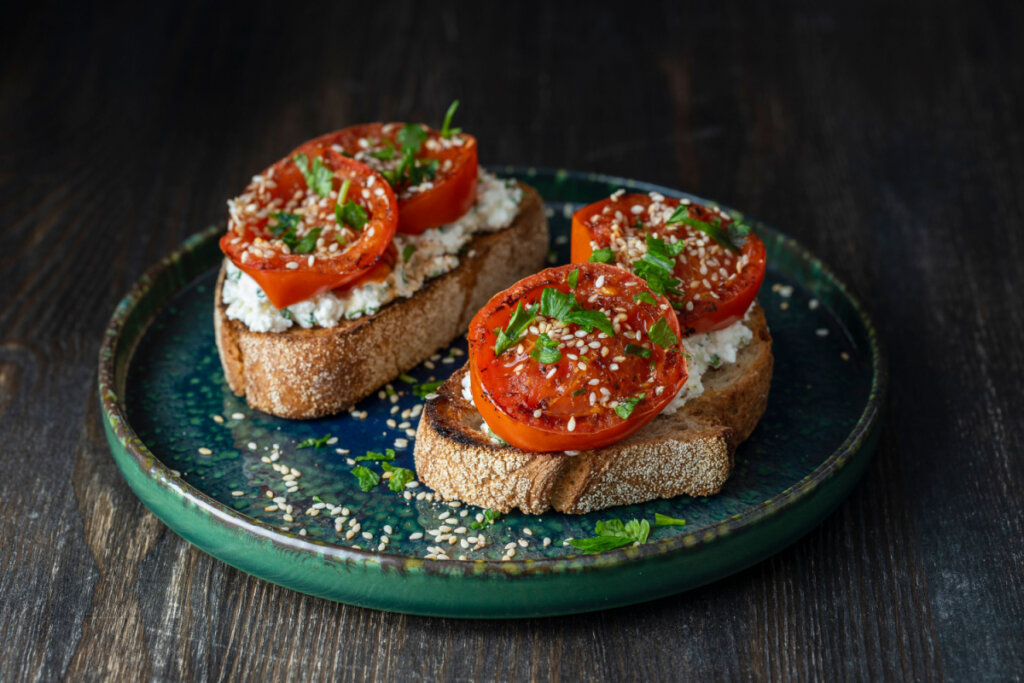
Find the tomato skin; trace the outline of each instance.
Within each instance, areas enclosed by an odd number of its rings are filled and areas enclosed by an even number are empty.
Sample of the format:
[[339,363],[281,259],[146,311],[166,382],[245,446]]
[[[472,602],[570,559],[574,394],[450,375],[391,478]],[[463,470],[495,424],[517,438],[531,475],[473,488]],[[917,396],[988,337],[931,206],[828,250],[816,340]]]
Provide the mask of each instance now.
[[[430,145],[423,145],[417,159],[437,159],[440,167],[432,182],[434,187],[424,192],[408,193],[404,184],[394,188],[398,195],[399,217],[398,232],[409,234],[420,234],[427,229],[453,222],[466,213],[473,205],[476,199],[478,164],[477,142],[474,137],[463,133],[457,134],[462,145],[454,145],[444,139],[437,130],[426,128]],[[371,123],[357,125],[324,135],[297,148],[293,154],[303,153],[308,144],[323,148],[339,147],[348,155],[357,155],[365,149],[359,144],[361,140],[388,140],[398,148],[396,137],[404,123]],[[450,163],[450,169],[445,169],[445,163]]]
[[[645,333],[661,317],[678,338],[680,329],[667,300],[652,294],[657,304],[635,303],[632,297],[639,292],[651,293],[643,281],[617,267],[601,264],[585,264],[552,268],[527,278],[492,298],[470,323],[470,386],[475,405],[492,431],[508,443],[525,451],[542,452],[595,449],[620,441],[649,423],[678,393],[687,379],[686,360],[679,344],[664,348],[649,343],[650,359],[623,353],[627,338],[622,334],[598,342],[611,350],[606,356],[594,349],[585,370],[579,370],[577,361],[567,355],[576,349],[569,345],[558,362],[545,365],[525,359],[511,349],[495,357],[496,328],[505,329],[518,303],[525,307],[540,300],[541,292],[546,287],[575,294],[584,307],[609,305],[629,312],[622,323]],[[609,388],[612,395],[623,398],[646,394],[625,420],[610,407],[593,404],[585,394]],[[580,269],[577,288],[571,289],[566,282],[568,274]],[[518,345],[529,348],[537,337],[526,334]],[[600,293],[597,303],[589,304],[588,294]],[[514,372],[512,365],[523,365],[526,371]],[[583,341],[598,339],[590,334]]]
[[[333,200],[343,180],[352,180],[350,198],[358,197],[370,220],[348,248],[335,253],[317,253],[313,263],[309,263],[310,254],[285,253],[275,250],[272,256],[253,256],[250,249],[257,240],[272,240],[266,217],[232,222],[228,232],[220,239],[220,247],[233,263],[258,283],[271,303],[278,309],[306,300],[318,294],[354,283],[374,267],[390,244],[396,230],[398,220],[397,201],[392,190],[380,175],[369,168],[330,149],[307,144],[303,146],[309,161],[319,157],[332,171]],[[276,183],[272,190],[259,189],[261,201],[283,200],[294,196],[296,192],[309,192],[304,177],[294,163],[294,155],[290,155],[264,171],[260,176]],[[315,223],[324,230],[323,236],[334,235],[334,224],[321,219]],[[369,199],[362,198],[362,190],[368,190]]]
[[[692,304],[692,308],[678,306],[676,312],[685,336],[724,328],[742,319],[764,281],[766,255],[764,243],[752,232],[741,249],[741,255],[747,258],[748,262],[734,282],[724,289],[715,289],[721,296],[717,299],[706,296],[701,300],[694,298],[687,285],[691,278],[703,280],[703,276],[694,275],[681,258],[675,272],[676,277],[683,280],[684,297],[669,297],[679,304]],[[634,194],[621,196],[616,201],[609,198],[581,208],[573,215],[571,238],[571,259],[575,264],[589,261],[593,251],[591,243],[595,242],[602,248],[608,246],[606,209],[622,211],[628,216],[624,233],[633,234],[638,232],[628,224],[636,216],[628,213],[628,207],[635,204],[648,208],[653,200],[647,195]],[[700,220],[706,221],[719,216],[706,207],[691,203],[690,212]],[[701,232],[687,226],[679,226],[678,232],[699,236]],[[679,199],[665,198],[662,203],[673,209],[681,204]],[[659,236],[665,236],[664,226],[655,226],[652,231]],[[620,267],[632,270],[632,264],[618,263]],[[729,225],[733,219],[723,219],[723,225]],[[595,229],[597,223],[601,229]]]

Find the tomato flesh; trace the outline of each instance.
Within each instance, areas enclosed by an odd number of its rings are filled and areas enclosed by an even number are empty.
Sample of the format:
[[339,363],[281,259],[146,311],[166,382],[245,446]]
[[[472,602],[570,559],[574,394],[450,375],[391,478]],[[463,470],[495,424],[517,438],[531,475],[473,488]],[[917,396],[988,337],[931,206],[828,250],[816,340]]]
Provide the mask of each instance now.
[[[408,176],[393,185],[399,204],[399,220],[398,231],[407,234],[421,234],[424,230],[453,222],[466,213],[475,202],[478,172],[477,144],[474,137],[460,132],[446,137],[436,130],[421,126],[425,138],[415,156],[417,164],[436,162],[436,170],[431,177],[415,185],[410,184]],[[369,123],[350,127],[320,137],[308,143],[331,148],[386,174],[395,170],[402,161],[401,131],[408,124],[396,123]],[[306,145],[297,149],[295,153],[301,153]]]
[[[682,223],[669,224],[668,219],[684,201],[654,195],[632,194],[612,197],[584,207],[575,213],[572,222],[571,256],[572,262],[588,262],[595,249],[612,249],[615,264],[631,271],[647,249],[646,236],[656,237],[670,244],[685,240],[688,246],[676,257],[672,274],[678,281],[677,292],[665,292],[675,309],[685,336],[724,328],[742,319],[762,284],[765,272],[765,250],[763,242],[752,233],[746,236],[737,253],[723,246],[699,228]],[[724,232],[734,223],[733,217],[691,202],[686,210],[686,218],[719,227]]]
[[[274,306],[281,309],[329,290],[352,284],[364,276],[375,266],[391,243],[398,223],[397,201],[391,187],[375,171],[326,147],[309,143],[301,148],[308,164],[321,163],[329,173],[329,192],[322,198],[310,188],[293,155],[279,161],[255,178],[242,194],[230,203],[231,213],[228,232],[220,239],[221,249],[233,263],[256,281]],[[366,214],[367,222],[358,228],[338,223],[335,213],[341,187],[346,180],[350,182],[345,200],[358,204]],[[294,233],[284,229],[294,224]]]
[[[476,407],[492,431],[508,443],[522,450],[544,452],[600,448],[625,438],[652,420],[678,393],[687,379],[686,360],[679,342],[678,322],[667,299],[654,295],[643,280],[621,269],[603,264],[580,264],[548,269],[525,279],[494,297],[474,318],[469,327],[470,385]],[[572,295],[579,309],[603,312],[616,329],[613,337],[595,328],[589,332],[574,322],[560,321],[541,308],[516,342],[496,356],[495,349],[499,331],[506,330],[520,303],[524,310],[541,301],[547,288]],[[530,355],[542,342],[541,335],[559,345],[558,360]],[[650,332],[656,325],[669,330],[675,341],[662,346],[652,340]],[[571,287],[569,275],[576,271],[576,287]],[[632,408],[624,414],[615,411],[631,404]]]

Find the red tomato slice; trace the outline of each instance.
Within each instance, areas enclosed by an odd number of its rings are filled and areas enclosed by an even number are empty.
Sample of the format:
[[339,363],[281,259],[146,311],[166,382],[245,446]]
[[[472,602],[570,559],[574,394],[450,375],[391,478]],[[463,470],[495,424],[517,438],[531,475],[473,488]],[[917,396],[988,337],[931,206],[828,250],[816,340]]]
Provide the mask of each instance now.
[[[374,267],[391,243],[398,221],[397,201],[390,186],[373,170],[328,148],[309,144],[303,146],[308,171],[323,166],[320,189],[330,188],[323,198],[309,186],[293,155],[274,164],[255,179],[239,197],[230,202],[229,230],[220,240],[221,249],[238,267],[256,280],[274,306],[280,309],[326,291],[354,283]],[[351,181],[345,199],[358,205],[366,214],[366,223],[358,228],[338,223],[335,210],[344,181]]]
[[[620,268],[597,263],[555,267],[526,278],[492,298],[474,318],[469,327],[469,362],[471,389],[476,406],[491,430],[511,445],[527,451],[560,451],[598,448],[619,441],[649,423],[678,393],[687,379],[686,361],[679,340],[678,322],[667,299],[654,295],[644,281]],[[614,330],[614,337],[595,326],[590,332],[564,315],[571,305],[589,312],[602,312]],[[515,341],[495,354],[499,336],[544,300],[519,337],[509,330]],[[557,348],[557,360],[549,347],[547,357],[541,352],[547,346]],[[562,300],[561,313],[550,303],[557,303]]]
[[[426,170],[412,172],[420,175],[421,183],[410,184],[410,173],[403,173],[400,178],[393,177],[403,160],[403,129],[410,124],[396,123],[369,123],[350,127],[320,137],[306,144],[331,148],[373,168],[390,180],[399,202],[399,233],[420,234],[425,230],[452,222],[466,213],[476,200],[478,168],[477,145],[474,137],[461,133],[445,137],[439,132],[423,125],[418,126],[422,136],[420,145],[415,153],[415,165]],[[305,144],[294,153],[303,153]]]
[[[615,264],[632,272],[648,248],[646,237],[657,237],[670,245],[685,240],[687,247],[672,259],[676,262],[671,274],[677,281],[673,291],[666,289],[665,293],[676,310],[684,336],[724,328],[741,319],[754,299],[763,281],[765,272],[765,246],[752,232],[745,237],[738,253],[727,248],[693,224],[679,223],[669,224],[669,219],[681,204],[679,199],[641,194],[629,194],[603,200],[580,209],[574,214],[572,225],[571,258],[573,262],[588,262],[595,249],[611,249]],[[684,218],[708,226],[708,230],[722,238],[728,237],[726,231],[735,223],[732,218],[713,209],[690,203]]]

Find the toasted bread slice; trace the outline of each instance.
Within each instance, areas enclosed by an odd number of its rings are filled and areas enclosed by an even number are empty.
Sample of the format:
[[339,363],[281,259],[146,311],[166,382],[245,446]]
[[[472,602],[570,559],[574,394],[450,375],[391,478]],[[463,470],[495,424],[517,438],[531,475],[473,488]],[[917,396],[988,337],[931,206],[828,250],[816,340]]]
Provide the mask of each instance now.
[[228,319],[221,295],[225,271],[223,267],[217,282],[214,315],[216,341],[227,381],[234,394],[245,397],[251,408],[285,418],[313,418],[342,412],[403,372],[410,370],[465,331],[472,317],[494,293],[543,268],[548,249],[548,230],[542,200],[534,189],[520,183],[523,193],[518,213],[512,225],[496,232],[479,234],[470,241],[456,269],[429,281],[413,297],[391,301],[375,314],[341,322],[333,328],[292,328],[280,333],[251,331],[240,321]]
[[707,496],[718,492],[732,472],[735,447],[750,435],[765,409],[773,367],[770,336],[763,310],[757,306],[747,322],[754,334],[752,341],[739,352],[736,362],[708,372],[703,376],[704,394],[672,415],[662,414],[634,435],[612,446],[571,455],[560,453],[532,453],[494,443],[479,431],[483,420],[476,408],[462,396],[462,378],[468,368],[459,369],[439,390],[437,398],[427,403],[418,428],[414,453],[417,477],[444,497],[504,512],[517,508],[529,514],[539,514],[551,508],[566,513],[580,513],[678,495]]

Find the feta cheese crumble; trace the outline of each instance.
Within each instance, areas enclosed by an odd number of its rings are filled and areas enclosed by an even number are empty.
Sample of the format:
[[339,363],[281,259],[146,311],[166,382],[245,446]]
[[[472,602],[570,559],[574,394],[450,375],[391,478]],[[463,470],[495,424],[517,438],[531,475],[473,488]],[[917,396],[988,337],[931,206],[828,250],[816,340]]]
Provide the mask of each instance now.
[[412,296],[429,280],[452,270],[459,265],[458,251],[478,233],[496,231],[510,225],[516,217],[523,193],[517,186],[480,169],[476,201],[467,213],[452,223],[425,231],[419,235],[396,234],[393,241],[399,255],[386,280],[367,283],[338,292],[330,291],[279,310],[272,305],[256,281],[234,265],[230,260],[226,260],[226,275],[222,295],[228,318],[240,321],[254,332],[282,332],[296,325],[305,328],[336,326],[341,320],[374,314],[384,305],[398,298]]

